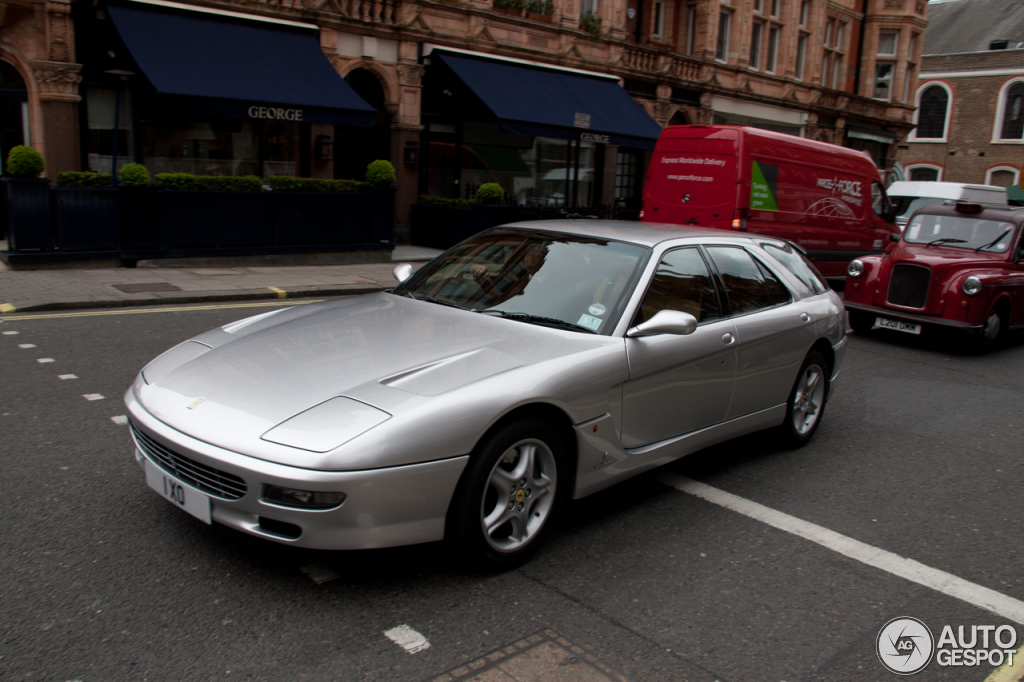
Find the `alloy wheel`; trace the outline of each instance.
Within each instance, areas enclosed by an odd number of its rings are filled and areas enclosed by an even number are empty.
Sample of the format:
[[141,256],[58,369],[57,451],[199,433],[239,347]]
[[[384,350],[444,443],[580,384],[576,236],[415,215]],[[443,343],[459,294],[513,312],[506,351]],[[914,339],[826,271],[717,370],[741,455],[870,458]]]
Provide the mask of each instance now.
[[814,427],[820,417],[824,403],[825,389],[825,382],[823,378],[823,368],[816,364],[811,364],[805,368],[793,397],[792,416],[794,430],[802,436],[810,432]]
[[557,483],[557,468],[553,452],[542,440],[530,438],[515,443],[498,459],[490,474],[480,505],[480,522],[487,543],[496,551],[504,553],[515,552],[531,542],[538,534],[552,511]]

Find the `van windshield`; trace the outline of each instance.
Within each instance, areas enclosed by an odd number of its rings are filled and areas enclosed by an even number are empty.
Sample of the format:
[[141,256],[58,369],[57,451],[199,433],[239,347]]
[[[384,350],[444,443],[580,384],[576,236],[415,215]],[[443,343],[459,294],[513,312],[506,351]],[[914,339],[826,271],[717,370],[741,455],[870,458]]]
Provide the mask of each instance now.
[[904,232],[903,239],[909,243],[947,246],[957,248],[1002,253],[1008,252],[1013,241],[1015,233],[1015,226],[1008,222],[947,215],[942,216],[922,214],[913,218]]

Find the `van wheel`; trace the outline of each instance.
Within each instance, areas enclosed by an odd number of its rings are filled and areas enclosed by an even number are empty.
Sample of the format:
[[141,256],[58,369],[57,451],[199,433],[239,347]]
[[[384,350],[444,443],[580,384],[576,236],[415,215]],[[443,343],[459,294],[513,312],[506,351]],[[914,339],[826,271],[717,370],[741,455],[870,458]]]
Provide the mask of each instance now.
[[859,335],[866,335],[870,333],[873,325],[873,316],[869,314],[858,311],[848,311],[850,328]]
[[786,418],[781,430],[784,439],[789,446],[795,448],[803,447],[810,441],[820,424],[825,409],[830,373],[829,365],[824,356],[818,351],[812,351],[807,356],[800,370],[787,402]]

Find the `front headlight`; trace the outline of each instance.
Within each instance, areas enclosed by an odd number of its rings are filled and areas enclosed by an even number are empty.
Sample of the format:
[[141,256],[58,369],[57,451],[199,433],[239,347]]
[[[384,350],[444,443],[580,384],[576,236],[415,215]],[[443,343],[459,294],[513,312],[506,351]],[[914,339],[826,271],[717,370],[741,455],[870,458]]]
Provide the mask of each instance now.
[[308,491],[292,489],[271,485],[265,485],[263,499],[267,502],[281,506],[305,509],[315,509],[320,510],[333,508],[341,505],[347,497],[341,492]]
[[974,296],[980,292],[982,288],[981,280],[975,276],[969,276],[962,282],[962,289],[963,293],[969,296]]
[[859,277],[864,274],[865,268],[864,263],[856,258],[848,264],[847,271],[848,276],[855,277]]

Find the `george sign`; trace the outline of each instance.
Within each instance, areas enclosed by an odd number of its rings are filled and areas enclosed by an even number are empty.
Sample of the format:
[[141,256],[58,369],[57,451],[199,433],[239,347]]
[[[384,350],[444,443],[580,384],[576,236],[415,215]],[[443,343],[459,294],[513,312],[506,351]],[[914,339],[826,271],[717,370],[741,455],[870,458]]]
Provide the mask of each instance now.
[[610,136],[593,133],[582,133],[579,138],[583,142],[589,142],[601,144],[610,144]]
[[249,107],[247,111],[249,118],[269,120],[281,120],[301,122],[303,119],[303,109],[288,109],[276,107],[258,106],[254,105]]
[[590,129],[591,116],[590,114],[576,112],[574,118],[574,127],[580,128]]

